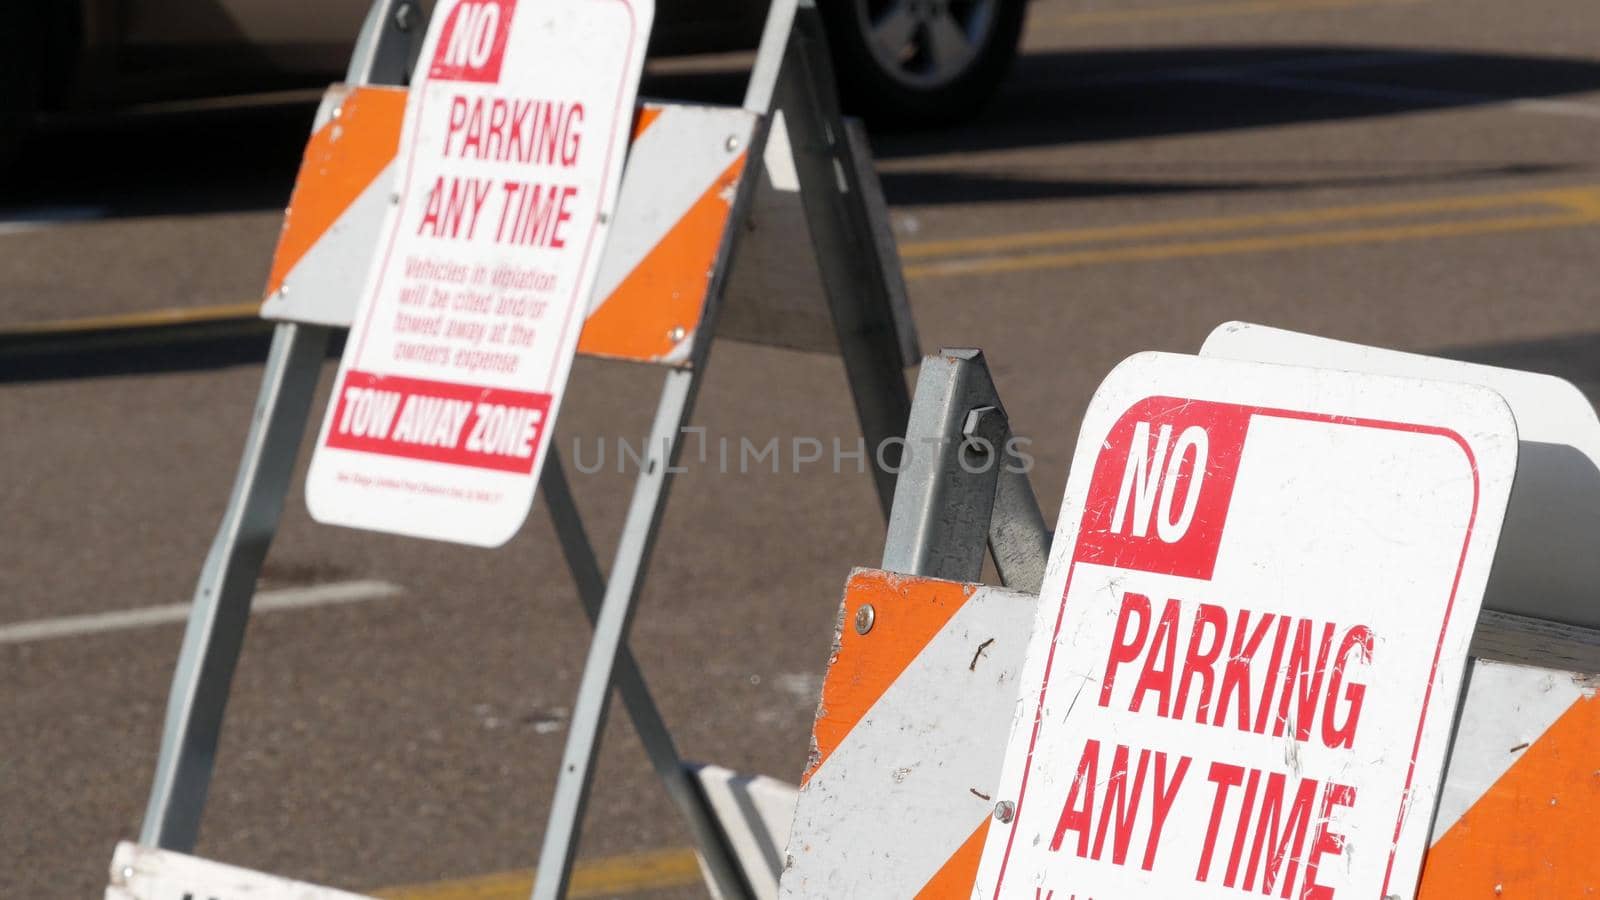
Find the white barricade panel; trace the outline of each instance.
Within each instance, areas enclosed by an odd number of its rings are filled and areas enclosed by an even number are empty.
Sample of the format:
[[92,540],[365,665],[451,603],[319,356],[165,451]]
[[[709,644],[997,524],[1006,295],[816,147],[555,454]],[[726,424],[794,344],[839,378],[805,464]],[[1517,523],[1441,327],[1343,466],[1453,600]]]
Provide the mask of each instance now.
[[[711,288],[711,278],[725,244],[735,194],[744,175],[759,116],[741,108],[648,102],[636,108],[628,159],[578,350],[579,354],[674,365],[686,364]],[[334,85],[328,90],[303,158],[273,260],[261,313],[264,318],[341,327],[350,326],[394,186],[394,166],[407,90],[395,87]]]
[[783,898],[955,896],[967,893],[990,820],[1022,656],[1034,616],[1034,598],[1008,590],[870,570],[856,570],[846,586],[840,623],[814,726],[811,762],[803,778],[780,894]]
[[1600,862],[1590,838],[1600,817],[1600,701],[1594,697],[1600,677],[1594,674],[1478,660],[1473,667],[1419,892],[1423,900],[1437,900],[1481,896],[1544,898],[1600,896]]
[[122,842],[116,848],[111,869],[111,878],[104,900],[369,900],[363,896],[295,881],[168,851]]
[[519,528],[528,511],[585,318],[617,194],[653,12],[653,0],[549,5],[457,1],[436,9],[406,104],[393,200],[375,251],[307,478],[307,505],[317,521],[486,546],[502,545]]
[[1487,608],[1590,627],[1600,627],[1600,603],[1596,600],[1595,585],[1600,583],[1600,553],[1593,552],[1595,535],[1600,534],[1600,420],[1584,395],[1572,384],[1557,377],[1365,346],[1236,321],[1215,328],[1200,351],[1203,356],[1311,366],[1484,385],[1503,395],[1516,418],[1521,444],[1516,478],[1506,518],[1506,525],[1484,600]]
[[1026,660],[995,808],[973,894],[984,897],[1224,897],[1247,891],[1326,897],[1410,896],[1420,871],[1471,637],[1517,464],[1516,427],[1503,399],[1485,387],[1162,354],[1140,354],[1119,365],[1097,392],[1085,417]]
[[[818,754],[802,789],[782,884],[785,899],[860,894],[952,898],[969,896],[992,817],[993,786],[999,782],[1012,694],[996,687],[1018,675],[1038,598],[1008,590],[858,569],[847,584],[841,612],[844,629],[831,660],[814,734]],[[1579,672],[1480,660],[1473,662],[1417,896],[1425,900],[1452,900],[1471,896],[1582,897],[1600,890],[1600,864],[1574,834],[1586,833],[1600,816],[1595,747],[1600,746],[1600,676]],[[860,637],[850,626],[864,604],[882,617]],[[916,829],[917,840],[902,840],[907,828]]]

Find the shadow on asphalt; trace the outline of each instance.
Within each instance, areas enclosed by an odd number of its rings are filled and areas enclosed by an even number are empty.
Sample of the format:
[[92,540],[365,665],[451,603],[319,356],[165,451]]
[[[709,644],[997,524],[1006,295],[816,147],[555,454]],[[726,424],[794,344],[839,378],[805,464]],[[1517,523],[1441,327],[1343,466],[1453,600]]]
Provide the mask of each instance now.
[[[0,339],[0,384],[191,371],[260,364],[267,358],[273,324],[254,319],[200,326],[98,332],[55,338]],[[344,345],[344,332],[338,332],[330,343],[328,358],[339,359]]]
[[1469,362],[1544,373],[1565,379],[1573,383],[1595,404],[1600,405],[1600,332],[1532,340],[1504,342],[1446,348],[1434,351],[1435,355]]
[[[1489,104],[1520,98],[1548,98],[1600,89],[1600,62],[1572,59],[1379,48],[1301,45],[1074,51],[1021,57],[1006,87],[977,121],[955,129],[874,135],[875,153],[887,160],[1221,131]],[[39,136],[26,149],[0,192],[0,222],[76,209],[93,218],[281,208],[287,199],[315,108],[308,103],[215,112],[130,118],[65,127]],[[1285,161],[1285,180],[1264,179],[1260,161],[1242,167],[1237,178],[1162,177],[1159,170],[1133,180],[1123,168],[1116,177],[1051,177],[1034,172],[891,170],[882,175],[887,197],[896,205],[1173,193],[1374,186],[1546,174],[1577,166],[1426,167],[1387,165],[1365,170],[1344,168],[1305,178],[1309,161]],[[259,363],[265,356],[271,329],[264,323],[244,320],[193,329],[75,335],[70,339],[0,338],[0,382],[132,374]],[[1600,384],[1592,359],[1600,359],[1600,336],[1462,350],[1449,354],[1481,362],[1554,371],[1582,384]],[[746,74],[732,70],[647,76],[641,94],[737,104]],[[1320,82],[1315,92],[1294,88],[1308,78]],[[1573,371],[1550,370],[1551,360]]]
[[[1580,59],[1348,46],[1284,45],[1096,50],[1031,54],[1020,58],[1005,88],[977,121],[955,128],[874,136],[875,153],[886,160],[1201,133],[1482,105],[1520,98],[1547,98],[1600,90],[1600,62]],[[0,196],[0,219],[27,215],[29,207],[78,208],[109,216],[275,208],[286,203],[315,106],[296,104],[180,116],[164,115],[67,127],[42,135],[26,148]],[[1466,179],[1542,173],[1545,169],[1463,169],[1451,172],[1339,171],[1310,179],[1262,181],[1262,162],[1242,166],[1238,177],[1213,180],[1147,178],[1070,178],[940,171],[892,172],[884,176],[886,194],[895,205],[1037,198],[1409,183],[1422,178]],[[737,104],[744,88],[745,72],[733,70],[646,76],[642,95]],[[1286,173],[1303,173],[1308,160],[1284,161]]]

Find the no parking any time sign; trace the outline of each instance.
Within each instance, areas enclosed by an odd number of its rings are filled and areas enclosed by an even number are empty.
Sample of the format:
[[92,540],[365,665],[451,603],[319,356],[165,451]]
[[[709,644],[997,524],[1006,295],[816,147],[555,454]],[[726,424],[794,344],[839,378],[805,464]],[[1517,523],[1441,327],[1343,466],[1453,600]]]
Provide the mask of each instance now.
[[973,896],[1063,900],[1267,896],[1305,900],[1369,900],[1412,895],[1426,844],[1467,653],[1513,477],[1517,450],[1515,423],[1499,395],[1475,386],[1157,354],[1128,359],[1102,384],[1085,418],[1021,683],[1018,708]]
[[307,504],[318,521],[485,546],[503,544],[527,515],[582,326],[616,196],[653,13],[653,0],[440,0],[421,53],[405,110],[394,195],[344,354],[308,476]]

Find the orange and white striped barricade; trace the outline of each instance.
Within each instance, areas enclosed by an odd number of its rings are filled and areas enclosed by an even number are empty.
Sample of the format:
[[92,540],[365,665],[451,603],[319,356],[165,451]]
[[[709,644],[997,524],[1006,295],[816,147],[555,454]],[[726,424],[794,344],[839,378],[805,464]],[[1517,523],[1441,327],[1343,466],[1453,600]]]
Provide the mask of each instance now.
[[[777,864],[767,846],[787,828],[785,796],[777,782],[753,782],[712,766],[686,769],[627,647],[627,633],[714,334],[806,349],[828,343],[842,355],[866,441],[878,448],[901,435],[910,400],[902,372],[919,354],[886,211],[859,123],[840,117],[817,9],[802,0],[773,0],[742,107],[650,102],[638,106],[621,185],[576,352],[663,366],[664,386],[608,581],[590,545],[553,445],[538,479],[595,634],[585,664],[539,864],[535,897],[554,898],[565,891],[612,685],[616,687],[655,768],[690,828],[713,888],[723,897],[774,895]],[[140,841],[146,850],[188,852],[195,843],[229,688],[261,563],[274,535],[331,336],[350,324],[388,204],[396,197],[396,160],[409,71],[423,33],[423,9],[411,0],[375,0],[343,83],[330,88],[319,111],[272,264],[262,315],[277,322],[254,418],[230,501],[203,568],[172,687],[159,759]],[[792,225],[805,229],[814,249],[811,287],[735,257],[797,259]],[[874,469],[875,487],[885,512],[893,492],[893,472]],[[776,820],[746,821],[729,812],[754,807],[785,810]],[[760,803],[747,802],[752,783],[765,793]]]
[[[846,587],[789,845],[781,896],[972,896],[985,842],[993,830],[1007,827],[1016,811],[1000,790],[1008,733],[1026,698],[1018,696],[1029,635],[1039,611],[1038,584],[1050,540],[1023,478],[971,466],[972,438],[987,419],[986,449],[1011,433],[980,354],[948,351],[925,359],[906,439],[914,445],[941,448],[931,459],[918,458],[902,473],[882,569],[854,571]],[[1471,642],[1471,659],[1430,829],[1417,896],[1429,899],[1472,896],[1579,897],[1600,894],[1600,866],[1581,838],[1600,806],[1600,705],[1593,697],[1600,665],[1600,631],[1591,612],[1562,606],[1563,615],[1586,614],[1589,620],[1556,621],[1540,607],[1535,585],[1503,579],[1497,570],[1505,556],[1527,546],[1510,531],[1519,525],[1518,495],[1543,479],[1536,453],[1518,470],[1507,530]],[[1558,459],[1590,454],[1595,415],[1589,407],[1550,399],[1576,396],[1536,375],[1499,370],[1467,373],[1504,393],[1520,423]],[[1073,897],[1070,885],[1007,885],[999,896]],[[1005,586],[979,585],[986,540]],[[1285,750],[1286,772],[1297,757]]]

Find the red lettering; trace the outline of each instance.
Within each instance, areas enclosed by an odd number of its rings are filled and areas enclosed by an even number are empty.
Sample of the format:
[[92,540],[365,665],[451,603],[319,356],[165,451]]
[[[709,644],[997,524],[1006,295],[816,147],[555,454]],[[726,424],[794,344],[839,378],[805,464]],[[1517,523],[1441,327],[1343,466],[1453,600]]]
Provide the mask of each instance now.
[[[1078,830],[1077,856],[1087,857],[1090,833],[1099,753],[1099,741],[1090,738],[1086,742],[1078,767],[1076,776],[1067,796],[1050,847],[1051,851],[1060,851],[1066,830]],[[1073,805],[1081,792],[1083,797],[1081,806]]]
[[1238,706],[1237,726],[1241,730],[1250,731],[1249,713],[1250,665],[1256,652],[1275,618],[1273,614],[1263,615],[1255,631],[1246,639],[1246,633],[1251,613],[1242,609],[1238,612],[1233,639],[1221,681],[1216,712],[1213,725],[1221,725],[1228,712],[1230,700],[1236,701]]
[[1115,749],[1110,775],[1107,785],[1108,795],[1103,803],[1093,847],[1092,859],[1101,860],[1106,837],[1114,818],[1115,837],[1112,860],[1116,865],[1124,864],[1135,818],[1136,806],[1141,795],[1150,757],[1150,750],[1141,750],[1131,791],[1127,785],[1129,748],[1119,744]]
[[1258,734],[1265,734],[1270,709],[1278,680],[1273,675],[1279,671],[1290,623],[1289,617],[1279,617],[1272,653],[1267,669],[1268,674],[1263,681],[1263,688],[1252,731]]
[[451,139],[460,131],[466,120],[467,114],[467,99],[459,94],[452,98],[449,114],[447,133],[445,143],[444,155],[449,156]]
[[[1280,773],[1270,773],[1267,780],[1243,886],[1244,890],[1252,890],[1258,867],[1262,872],[1263,880],[1261,893],[1270,894],[1280,872],[1285,872],[1281,896],[1288,899],[1296,877],[1317,792],[1318,781],[1301,778],[1286,821],[1282,821],[1282,803],[1287,777]],[[1286,871],[1283,866],[1286,856],[1289,861]],[[1264,857],[1264,848],[1270,855]]]
[[1151,871],[1165,822],[1175,800],[1177,791],[1192,761],[1189,756],[1181,756],[1169,783],[1166,779],[1167,754],[1158,750],[1154,755],[1154,773],[1155,793],[1153,799],[1153,814],[1151,828],[1141,866],[1146,871]]
[[[1157,714],[1164,717],[1168,716],[1170,707],[1169,700],[1175,663],[1177,633],[1180,605],[1176,599],[1168,599],[1156,628],[1141,676],[1135,687],[1130,711],[1139,712],[1146,692],[1153,691],[1157,693]],[[1156,664],[1158,651],[1164,663],[1160,668]]]
[[[1190,687],[1196,677],[1200,679],[1195,721],[1204,725],[1211,703],[1215,664],[1223,645],[1227,629],[1227,612],[1218,605],[1201,603],[1197,611],[1195,623],[1188,642],[1182,674],[1179,679],[1172,717],[1180,720],[1184,715]],[[1200,645],[1207,628],[1210,628],[1211,641],[1207,649],[1201,650]]]
[[[1120,665],[1137,659],[1142,648],[1148,631],[1151,607],[1148,597],[1130,591],[1124,593],[1123,602],[1114,634],[1113,643],[1105,666],[1099,704],[1107,707],[1112,692],[1116,670]],[[1136,633],[1130,638],[1127,625],[1136,618]]]
[[1316,879],[1322,856],[1329,853],[1342,854],[1345,842],[1344,836],[1327,829],[1333,806],[1352,807],[1356,798],[1356,788],[1349,786],[1330,782],[1321,804],[1314,836],[1306,862],[1305,881],[1300,894],[1300,900],[1333,900],[1334,888],[1317,883]]
[[1243,767],[1214,761],[1209,769],[1208,780],[1216,785],[1211,812],[1195,879],[1201,882],[1207,881],[1228,792],[1243,781],[1244,773]]
[[1367,626],[1361,625],[1349,630],[1343,638],[1329,683],[1322,723],[1322,738],[1325,745],[1331,748],[1352,748],[1366,688],[1361,684],[1351,684],[1345,691],[1347,715],[1341,724],[1335,724],[1335,708],[1351,652],[1357,649],[1361,651],[1363,660],[1370,661],[1374,642],[1373,634]]
[[1261,771],[1254,769],[1249,769],[1246,777],[1240,814],[1229,856],[1228,864],[1224,877],[1224,885],[1228,887],[1235,886],[1249,822],[1249,813],[1254,807],[1255,798],[1259,785]]
[[1297,624],[1294,642],[1285,672],[1278,716],[1273,731],[1274,736],[1282,736],[1291,715],[1291,703],[1296,704],[1292,711],[1296,741],[1308,741],[1311,734],[1311,723],[1316,714],[1317,702],[1325,675],[1335,627],[1331,622],[1325,624],[1315,665],[1311,665],[1310,654],[1312,622],[1301,619]]

